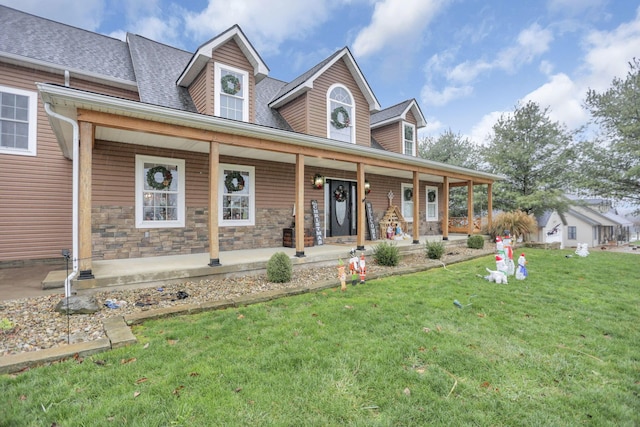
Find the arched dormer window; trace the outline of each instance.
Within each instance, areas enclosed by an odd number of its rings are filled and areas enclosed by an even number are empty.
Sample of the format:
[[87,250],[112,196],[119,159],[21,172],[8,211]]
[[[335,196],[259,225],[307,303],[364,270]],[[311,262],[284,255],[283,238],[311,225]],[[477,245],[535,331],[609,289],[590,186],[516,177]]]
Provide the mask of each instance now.
[[346,142],[355,143],[355,108],[353,98],[349,90],[345,87],[341,85],[335,84],[329,88],[327,99],[327,110],[328,114],[327,121],[327,132],[328,138]]

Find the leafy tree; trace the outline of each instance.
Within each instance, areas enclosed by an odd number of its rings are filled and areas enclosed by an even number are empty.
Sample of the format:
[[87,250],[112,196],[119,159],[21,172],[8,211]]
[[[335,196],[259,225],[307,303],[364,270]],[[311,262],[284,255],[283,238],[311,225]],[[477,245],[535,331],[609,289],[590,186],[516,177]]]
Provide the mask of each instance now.
[[585,103],[601,132],[600,136],[585,147],[584,160],[582,167],[583,186],[600,196],[640,203],[640,60],[634,59],[629,65],[630,69],[625,79],[614,78],[610,88],[602,93],[589,89]]
[[568,201],[564,196],[565,191],[571,190],[572,171],[575,161],[574,132],[569,132],[563,124],[551,121],[548,107],[543,109],[535,102],[530,101],[525,104],[516,106],[513,113],[502,115],[493,128],[493,135],[484,151],[484,158],[493,173],[500,174],[506,177],[505,181],[498,182],[494,187],[494,207],[508,211],[518,209],[537,216],[550,209],[564,213],[568,207]]

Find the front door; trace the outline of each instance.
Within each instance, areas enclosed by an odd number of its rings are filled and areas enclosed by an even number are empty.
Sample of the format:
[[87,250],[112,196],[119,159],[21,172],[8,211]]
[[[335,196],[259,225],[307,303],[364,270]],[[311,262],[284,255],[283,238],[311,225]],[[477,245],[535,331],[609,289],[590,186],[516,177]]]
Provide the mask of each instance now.
[[357,216],[355,199],[356,189],[356,183],[348,181],[334,180],[329,180],[329,208],[330,224],[329,236],[346,236],[358,234],[356,224]]

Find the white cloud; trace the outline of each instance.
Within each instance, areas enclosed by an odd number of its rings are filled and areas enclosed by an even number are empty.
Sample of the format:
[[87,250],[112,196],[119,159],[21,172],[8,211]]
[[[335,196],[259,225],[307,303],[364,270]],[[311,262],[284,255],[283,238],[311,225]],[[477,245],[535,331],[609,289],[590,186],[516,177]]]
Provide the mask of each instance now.
[[39,16],[47,17],[49,19],[91,31],[96,31],[102,23],[102,18],[105,13],[105,0],[59,0],[53,1],[31,0],[3,0],[2,4],[12,8]]
[[565,74],[561,73],[552,76],[548,82],[528,94],[524,97],[524,101],[531,101],[535,102],[543,108],[550,107],[549,116],[551,120],[566,124],[569,129],[575,129],[585,124],[589,117],[587,113],[582,106],[582,99],[584,95],[583,89]]
[[359,32],[352,45],[355,57],[363,57],[372,54],[388,46],[406,45],[408,41],[414,40],[431,21],[443,8],[447,4],[447,0],[383,0],[375,3],[375,7],[370,24]]
[[429,85],[424,85],[421,91],[421,101],[424,105],[437,106],[445,105],[449,102],[456,99],[463,98],[469,95],[473,92],[473,87],[468,85],[456,87],[457,86],[447,86],[442,91],[438,91]]
[[534,58],[539,56],[548,50],[550,44],[553,39],[553,33],[548,29],[543,29],[536,23],[525,29],[520,32],[517,38],[517,43],[513,46],[507,48],[500,52],[493,64],[493,68],[499,68],[508,71],[512,71],[524,64],[532,62]]
[[493,134],[493,126],[503,114],[509,114],[508,112],[494,111],[483,116],[481,120],[476,124],[472,128],[470,135],[467,135],[469,139],[478,145],[486,145],[485,143]]

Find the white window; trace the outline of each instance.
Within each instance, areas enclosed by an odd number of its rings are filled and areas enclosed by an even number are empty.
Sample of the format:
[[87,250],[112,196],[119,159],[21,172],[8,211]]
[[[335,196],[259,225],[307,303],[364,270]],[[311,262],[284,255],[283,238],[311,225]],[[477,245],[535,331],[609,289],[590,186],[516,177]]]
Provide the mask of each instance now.
[[403,125],[403,153],[407,155],[416,156],[415,131],[415,126],[412,124],[404,122]]
[[36,156],[37,126],[37,93],[3,86],[0,86],[0,153],[32,156]]
[[248,92],[247,88],[248,74],[246,71],[216,63],[214,75],[215,87],[215,100],[216,98],[214,113],[217,116],[242,121],[248,121]]
[[327,132],[328,138],[346,142],[355,143],[355,110],[352,96],[348,89],[341,85],[334,85],[329,88],[327,99],[327,111],[328,115],[327,122]]
[[426,221],[438,221],[438,191],[437,187],[426,187]]
[[225,164],[220,164],[219,189],[221,200],[219,212],[219,222],[220,226],[251,226],[255,225],[255,167]]
[[401,209],[404,219],[409,222],[413,221],[414,198],[413,195],[414,190],[412,184],[401,184],[401,195],[402,205]]
[[136,227],[141,228],[162,228],[185,227],[185,160],[136,155]]

